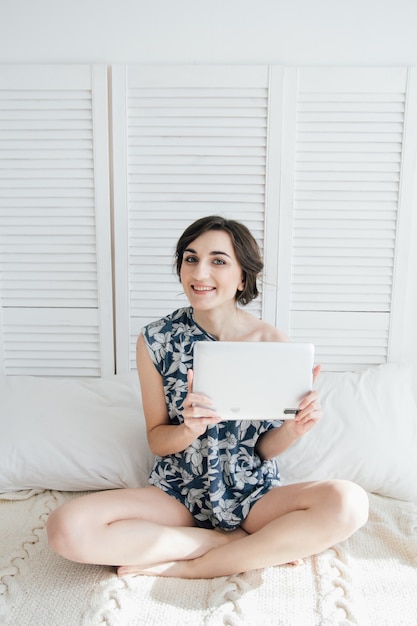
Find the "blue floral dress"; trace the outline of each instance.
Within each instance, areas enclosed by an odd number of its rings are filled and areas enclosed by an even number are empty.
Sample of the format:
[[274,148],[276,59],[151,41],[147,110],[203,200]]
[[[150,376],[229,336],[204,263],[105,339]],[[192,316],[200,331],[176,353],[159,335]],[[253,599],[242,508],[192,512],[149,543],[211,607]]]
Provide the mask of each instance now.
[[[255,446],[260,435],[272,428],[282,426],[282,421],[246,421],[224,421],[209,428],[182,452],[161,457],[156,457],[149,481],[177,499],[186,506],[193,516],[198,526],[209,528],[219,527],[225,530],[233,530],[238,527],[248,514],[252,505],[272,488],[281,484],[276,459],[262,461],[255,451]],[[162,378],[169,417],[173,425],[183,422],[182,407],[187,394],[187,370],[193,366],[193,349],[196,341],[216,340],[194,322],[192,307],[177,310],[167,316],[144,327],[142,331],[149,354]]]

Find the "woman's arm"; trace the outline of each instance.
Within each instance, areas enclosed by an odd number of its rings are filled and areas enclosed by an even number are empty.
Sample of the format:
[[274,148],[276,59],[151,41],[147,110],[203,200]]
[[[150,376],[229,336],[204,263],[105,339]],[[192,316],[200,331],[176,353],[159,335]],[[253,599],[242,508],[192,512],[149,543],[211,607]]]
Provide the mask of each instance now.
[[208,425],[221,421],[210,408],[202,409],[195,405],[202,404],[209,405],[209,400],[204,396],[192,393],[192,371],[188,371],[188,382],[189,390],[183,406],[184,423],[177,425],[170,423],[165,398],[162,378],[155,367],[146,348],[144,337],[141,333],[138,338],[136,350],[136,360],[141,388],[142,400],[146,423],[148,443],[153,454],[163,456],[183,451],[200,435],[204,433]]
[[[271,459],[281,454],[291,446],[296,441],[307,432],[312,429],[322,416],[322,412],[317,391],[310,391],[301,402],[299,406],[299,411],[293,420],[287,420],[281,427],[272,429],[263,434],[259,439],[256,447],[256,451],[262,459]],[[315,381],[320,371],[320,366],[315,366],[313,374],[313,381]]]

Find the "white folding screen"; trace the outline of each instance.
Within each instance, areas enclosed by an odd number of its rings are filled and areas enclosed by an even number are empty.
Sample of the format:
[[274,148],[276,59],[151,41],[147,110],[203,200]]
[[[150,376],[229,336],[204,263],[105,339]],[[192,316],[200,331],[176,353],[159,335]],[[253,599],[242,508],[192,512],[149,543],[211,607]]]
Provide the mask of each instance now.
[[[134,367],[136,337],[143,325],[186,303],[180,285],[173,271],[173,258],[176,240],[187,225],[203,215],[218,214],[245,222],[257,238],[262,249],[264,244],[267,164],[267,142],[269,94],[269,70],[265,67],[133,67],[115,66],[112,73],[113,96],[113,160],[115,203],[116,298],[116,339],[118,372]],[[253,313],[262,316],[262,301],[252,306]]]
[[[414,68],[287,68],[276,66],[116,66],[112,67],[111,120],[107,116],[107,74],[105,66],[2,66],[0,74],[0,371],[7,374],[98,375],[114,372],[113,342],[117,353],[117,372],[124,372],[134,367],[136,338],[142,325],[186,303],[173,268],[174,244],[185,226],[200,216],[216,213],[245,222],[256,236],[264,253],[265,265],[260,300],[251,307],[252,312],[283,329],[294,340],[312,340],[325,370],[348,370],[400,359],[404,343],[402,315],[409,272],[408,253],[417,157],[417,87]],[[113,222],[115,281],[112,295],[109,192],[110,182],[113,189]],[[116,311],[115,335],[112,317],[113,303]],[[112,177],[109,181],[109,155],[112,162]]]
[[114,372],[110,230],[107,74],[105,66],[2,66],[0,71],[0,371],[6,374],[62,375],[95,376]]
[[283,183],[284,201],[279,210],[285,214],[286,226],[280,240],[280,287],[277,319],[283,323],[294,340],[312,340],[316,346],[318,359],[326,369],[339,370],[356,369],[398,358],[404,285],[403,277],[406,272],[407,230],[412,209],[411,190],[416,174],[416,126],[414,121],[416,106],[414,71],[401,68],[302,68],[289,71],[287,98],[290,103],[283,139],[283,153],[292,157],[285,165],[288,177]]
[[185,226],[199,216],[216,213],[243,220],[252,229],[264,250],[266,264],[261,302],[253,311],[286,331],[293,339],[314,341],[318,360],[326,370],[349,370],[377,364],[393,358],[401,324],[399,315],[407,253],[407,225],[411,211],[410,191],[415,175],[417,137],[410,112],[415,105],[414,71],[403,68],[353,68],[211,67],[120,67],[113,68],[113,93],[117,346],[118,370],[124,371],[134,366],[134,344],[141,325],[183,304],[177,279],[169,271],[176,239]]

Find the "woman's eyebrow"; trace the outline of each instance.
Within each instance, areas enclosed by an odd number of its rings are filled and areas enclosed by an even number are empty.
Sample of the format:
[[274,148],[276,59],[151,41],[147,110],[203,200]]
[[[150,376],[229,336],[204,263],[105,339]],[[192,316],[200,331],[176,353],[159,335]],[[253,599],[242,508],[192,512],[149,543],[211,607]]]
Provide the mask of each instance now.
[[[231,258],[230,255],[223,251],[213,251],[209,253],[209,254],[213,256],[218,255],[223,255],[229,257],[227,258]],[[197,254],[196,250],[195,250],[191,248],[186,248],[185,250],[184,248],[184,253],[189,252],[187,253]]]
[[226,252],[222,251],[213,251],[209,253],[211,254],[209,255],[223,255],[229,257],[227,258],[231,258]]

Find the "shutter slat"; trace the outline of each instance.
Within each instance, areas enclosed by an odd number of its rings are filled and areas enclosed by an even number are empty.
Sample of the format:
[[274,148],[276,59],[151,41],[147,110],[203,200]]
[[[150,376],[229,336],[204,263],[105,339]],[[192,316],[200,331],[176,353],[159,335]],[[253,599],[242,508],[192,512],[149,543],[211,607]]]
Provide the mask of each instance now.
[[[107,161],[106,74],[104,66],[55,66],[3,66],[0,70],[0,266],[1,274],[0,297],[2,326],[0,331],[4,363],[0,367],[6,374],[67,375],[98,375],[113,371],[111,337],[111,292],[99,273],[99,264],[103,275],[110,274],[110,238],[105,226],[109,210]],[[74,331],[78,338],[71,347]],[[98,253],[97,238],[102,238]]]
[[315,362],[321,364],[323,371],[340,371],[360,369],[386,362],[389,331],[389,314],[383,311],[377,312],[373,309],[368,312],[364,311],[358,312],[328,311],[294,311],[291,316],[292,324],[291,338],[296,341],[312,341],[315,345]]
[[[129,367],[134,367],[136,336],[144,324],[187,304],[180,284],[172,269],[175,244],[182,231],[196,218],[216,213],[245,222],[263,245],[266,165],[267,161],[266,138],[268,119],[268,76],[265,70],[222,68],[175,68],[176,85],[170,68],[159,68],[149,81],[149,68],[127,67],[124,72],[128,82],[119,83],[120,109],[115,115],[125,112],[126,142],[121,148],[119,160],[124,159],[127,167],[119,173],[121,186],[127,184],[126,209],[128,232],[127,262],[129,277],[126,288],[125,317],[130,325],[129,337],[120,329],[125,336],[124,353],[128,353]],[[255,305],[255,313],[261,317],[261,301]],[[116,257],[118,252],[116,237]]]
[[317,358],[329,370],[353,369],[383,362],[387,359],[400,184],[405,112],[406,73],[402,70],[373,71],[365,69],[305,69],[299,72],[295,130],[295,153],[292,232],[293,238],[291,266],[290,305],[290,335],[297,340],[311,340],[316,344]]

